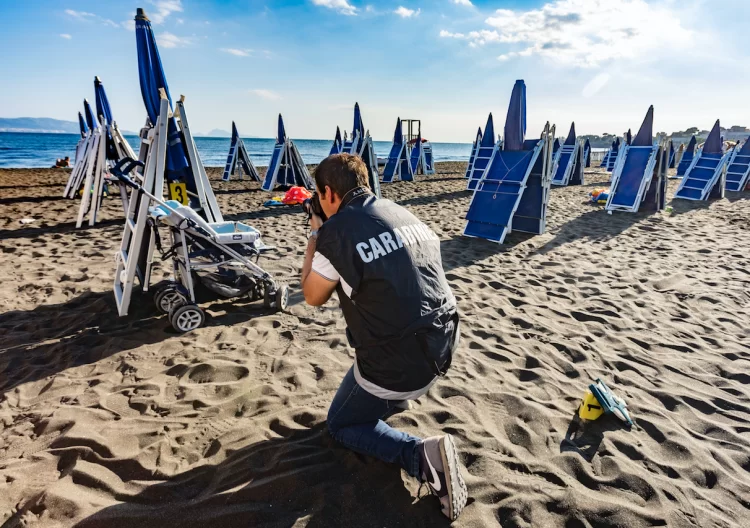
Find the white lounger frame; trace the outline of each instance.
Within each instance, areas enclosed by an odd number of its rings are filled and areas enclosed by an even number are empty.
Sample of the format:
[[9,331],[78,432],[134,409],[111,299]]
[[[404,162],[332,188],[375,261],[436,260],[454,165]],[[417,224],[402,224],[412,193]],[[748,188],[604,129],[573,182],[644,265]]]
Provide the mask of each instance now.
[[[646,191],[651,182],[657,161],[657,155],[660,149],[657,144],[649,146],[633,146],[622,143],[613,171],[613,176],[611,184],[611,191],[604,209],[609,212],[616,211],[637,212],[643,199]],[[651,154],[648,162],[643,174],[650,174],[649,178],[642,176],[640,186],[634,202],[632,206],[624,206],[611,203],[615,195],[614,190],[618,184],[627,158],[627,153],[632,149],[651,149]]]
[[[156,242],[153,231],[149,231],[150,237],[148,244],[145,269],[138,269],[148,221],[151,200],[146,194],[140,193],[140,200],[130,199],[120,248],[116,256],[116,268],[113,288],[119,316],[127,316],[134,283],[137,275],[143,291],[148,291]],[[170,117],[169,102],[163,90],[161,90],[160,112],[156,123],[142,139],[141,160],[145,163],[142,186],[144,190],[160,199],[164,197],[167,142],[167,124]],[[208,223],[218,223],[224,221],[197,151],[189,127],[184,105],[184,95],[177,104],[174,117],[178,118],[178,123],[184,136],[187,150],[198,194],[188,193],[199,201]]]
[[[746,189],[748,185],[750,178],[750,164],[748,164],[747,170],[743,173],[730,173],[733,174],[737,174],[741,176],[741,178],[739,181],[739,189],[735,190],[726,189],[732,192],[740,192]],[[746,158],[750,157],[749,155],[741,154],[740,153],[741,148],[738,145],[732,152],[731,156],[726,164],[727,171],[726,175],[729,175],[728,169],[734,164],[737,157],[741,157]]]
[[567,186],[569,182],[576,164],[575,161],[576,157],[581,149],[581,145],[579,141],[576,141],[574,145],[561,145],[556,154],[555,157],[551,173],[552,178],[556,175],[560,160],[563,152],[569,153],[571,154],[568,165],[566,168],[561,182],[556,182],[552,179],[550,184],[558,186]]
[[[727,162],[731,154],[727,152],[721,158],[711,178],[702,191],[700,198],[691,198],[683,196],[675,197],[679,199],[698,201],[702,201],[707,199],[711,191],[720,179],[725,177],[725,172],[727,168]],[[702,150],[696,153],[690,165],[686,171],[675,193],[677,194],[685,187],[691,173],[694,169],[701,158],[703,153]],[[724,198],[724,187],[722,184],[722,190],[721,197]]]

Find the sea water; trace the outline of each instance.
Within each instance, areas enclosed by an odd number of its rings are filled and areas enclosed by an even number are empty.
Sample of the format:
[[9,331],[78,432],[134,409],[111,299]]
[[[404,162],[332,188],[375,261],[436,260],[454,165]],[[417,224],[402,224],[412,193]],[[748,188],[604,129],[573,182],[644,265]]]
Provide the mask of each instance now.
[[[10,133],[0,133],[0,168],[25,168],[52,167],[58,158],[70,157],[72,163],[80,136],[76,134]],[[212,138],[196,137],[195,142],[204,166],[225,166],[230,144],[230,138]],[[293,140],[307,164],[317,164],[328,155],[332,144],[331,140]],[[432,143],[435,161],[459,161],[468,162],[472,144],[450,143]],[[253,162],[258,166],[268,166],[275,143],[274,139],[249,138],[243,140]],[[374,141],[374,147],[378,157],[387,157],[391,147],[391,142]],[[137,155],[140,144],[138,136],[125,136]]]

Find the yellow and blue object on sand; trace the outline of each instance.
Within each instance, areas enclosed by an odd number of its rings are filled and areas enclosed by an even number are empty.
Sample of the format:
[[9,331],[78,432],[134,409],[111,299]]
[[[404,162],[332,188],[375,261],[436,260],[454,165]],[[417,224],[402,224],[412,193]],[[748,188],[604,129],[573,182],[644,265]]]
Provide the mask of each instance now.
[[604,414],[612,414],[623,422],[629,427],[633,427],[633,422],[627,409],[627,405],[623,399],[617,397],[601,379],[597,379],[595,383],[590,384],[588,389],[579,407],[578,414],[580,419],[587,420],[595,420]]

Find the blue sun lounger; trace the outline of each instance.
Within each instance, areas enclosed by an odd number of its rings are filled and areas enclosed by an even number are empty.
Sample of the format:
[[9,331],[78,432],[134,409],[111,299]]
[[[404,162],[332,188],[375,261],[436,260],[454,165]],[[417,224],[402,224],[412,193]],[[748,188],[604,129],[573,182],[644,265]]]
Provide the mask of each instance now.
[[555,156],[552,173],[553,175],[551,183],[558,186],[575,185],[583,185],[583,169],[581,143],[577,141],[575,129],[575,123],[573,123],[565,143],[561,145]]
[[482,140],[482,131],[479,126],[476,137],[472,145],[472,149],[470,155],[465,175],[465,178],[470,178],[473,167],[474,161],[480,144]]
[[[623,145],[619,137],[614,144],[612,151],[608,160],[607,167],[607,172],[613,172],[619,155],[622,149]],[[631,134],[630,129],[626,136],[625,145],[630,145],[631,139]]]
[[420,131],[417,136],[411,149],[410,158],[410,162],[412,174],[416,175],[417,174],[430,175],[435,174],[434,165],[432,159],[432,151],[430,143],[422,140],[421,131]]
[[483,175],[476,187],[467,215],[467,224],[464,231],[465,236],[482,238],[499,243],[503,242],[507,234],[513,230],[538,234],[544,233],[546,226],[546,216],[550,185],[551,151],[553,133],[547,123],[541,140],[524,141],[526,122],[525,86],[524,81],[517,81],[513,89],[504,131],[504,140],[502,148],[496,147]]
[[262,181],[250,158],[243,141],[238,133],[234,120],[232,123],[232,133],[229,153],[222,178],[223,181],[229,181],[232,175],[238,174],[241,181],[243,178],[243,173],[248,176],[251,180],[259,182]]
[[727,165],[726,178],[726,190],[734,192],[742,191],[746,189],[750,181],[750,137],[744,143],[741,148],[735,148]]
[[610,194],[605,208],[610,215],[614,211],[638,212],[641,208],[658,211],[664,208],[666,192],[666,173],[667,155],[665,145],[653,145],[653,106],[651,106],[637,135],[634,140],[621,146],[621,152],[614,169]]
[[676,151],[673,140],[669,140],[669,157],[668,168],[671,169],[675,168],[676,162]]
[[675,198],[694,200],[705,200],[719,198],[723,198],[725,187],[724,170],[729,154],[724,154],[719,121],[717,120],[704,145],[702,150],[697,154],[688,168],[675,194]]
[[478,148],[474,158],[467,186],[467,190],[475,190],[478,183],[481,179],[497,147],[495,140],[494,126],[492,114],[490,113]]
[[409,160],[407,146],[404,140],[401,121],[398,117],[393,142],[386,164],[383,175],[383,183],[390,183],[397,180],[409,181],[413,181],[414,171],[413,173],[412,165]]
[[281,114],[279,114],[278,121],[277,141],[273,151],[271,160],[261,187],[265,191],[272,191],[279,186],[289,187],[294,186],[301,186],[311,190],[315,188],[314,182],[296,146],[291,139],[286,136],[284,124]]
[[613,152],[615,149],[616,145],[616,141],[613,141],[612,145],[605,154],[599,167],[600,168],[604,168],[605,170],[608,166],[610,157],[611,157]]
[[683,155],[678,165],[677,172],[677,177],[683,177],[692,163],[694,158],[697,144],[696,136],[693,136],[690,141],[683,153]]

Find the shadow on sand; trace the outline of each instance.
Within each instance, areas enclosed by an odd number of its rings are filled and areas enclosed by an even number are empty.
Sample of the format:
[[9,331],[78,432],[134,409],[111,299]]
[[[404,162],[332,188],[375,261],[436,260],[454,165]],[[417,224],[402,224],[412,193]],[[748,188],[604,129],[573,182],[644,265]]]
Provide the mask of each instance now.
[[[64,303],[38,306],[32,310],[7,312],[0,315],[0,393],[9,391],[22,384],[39,380],[78,366],[94,363],[112,355],[148,344],[162,341],[179,334],[171,327],[166,315],[159,314],[154,306],[152,294],[159,285],[154,285],[150,292],[133,293],[129,316],[119,317],[112,292],[86,292]],[[206,314],[205,326],[231,326],[274,312],[263,307],[262,301],[253,303],[241,298],[200,303]],[[222,312],[220,316],[212,317],[209,311]]]
[[[416,501],[405,487],[399,467],[356,454],[337,445],[326,432],[325,423],[311,426],[312,416],[303,413],[293,419],[300,428],[291,429],[275,421],[270,426],[280,436],[241,448],[216,465],[203,465],[169,478],[152,475],[119,475],[124,480],[145,480],[153,483],[136,495],[120,494],[116,497],[122,503],[105,508],[76,524],[76,528],[152,526],[181,528],[215,526],[230,527],[360,527],[432,527],[449,526],[449,521],[441,515],[436,497],[424,496]],[[78,456],[96,458],[95,454],[82,450]],[[214,455],[210,446],[205,456]]]

